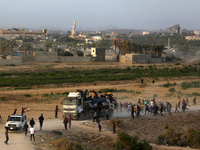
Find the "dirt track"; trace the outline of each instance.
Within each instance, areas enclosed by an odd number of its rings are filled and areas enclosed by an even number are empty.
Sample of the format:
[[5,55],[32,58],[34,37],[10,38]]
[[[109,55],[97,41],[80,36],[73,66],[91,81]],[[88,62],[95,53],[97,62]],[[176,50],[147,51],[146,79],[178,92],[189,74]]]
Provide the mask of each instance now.
[[[90,120],[83,121],[79,121],[73,120],[72,123],[72,128],[64,132],[68,138],[77,138],[73,136],[78,136],[80,135],[84,137],[84,134],[88,134],[92,135],[93,134],[97,135],[102,138],[104,137],[108,139],[112,139],[112,140],[116,138],[116,135],[113,134],[109,128],[108,129],[105,123],[104,125],[104,120],[101,121],[102,125],[102,129],[103,131],[99,133],[97,125]],[[1,149],[6,150],[17,150],[26,149],[31,150],[35,149],[34,141],[32,145],[29,138],[29,134],[26,136],[24,136],[24,133],[12,132],[11,130],[9,133],[9,139],[10,137],[9,143],[8,145],[2,144],[1,145]],[[64,131],[64,127],[62,122],[62,118],[59,118],[55,119],[45,119],[44,124],[43,131],[39,131],[39,124],[37,120],[35,120],[36,122],[35,128],[36,130],[36,143],[42,143],[40,142],[41,138],[37,135],[47,132],[52,132],[50,131],[55,130]],[[167,146],[158,146],[152,143],[153,149],[158,150],[168,150],[170,149],[179,150],[192,149],[190,148],[186,148]],[[116,113],[115,112],[114,117],[126,117],[130,118],[130,114],[126,113],[128,112],[124,112],[122,113]],[[0,139],[5,139],[4,136],[4,126],[5,125],[1,124],[0,133]],[[190,111],[196,111],[200,109],[200,106],[196,107],[190,107]],[[149,114],[145,116],[142,115],[142,118],[154,118],[153,114]],[[173,109],[172,112],[174,111]],[[77,137],[80,138],[82,137]]]

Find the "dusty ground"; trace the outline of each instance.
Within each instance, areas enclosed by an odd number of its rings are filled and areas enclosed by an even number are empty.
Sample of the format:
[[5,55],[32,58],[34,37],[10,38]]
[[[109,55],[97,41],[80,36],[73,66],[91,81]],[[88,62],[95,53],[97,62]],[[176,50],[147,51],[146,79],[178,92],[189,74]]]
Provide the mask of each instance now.
[[[119,92],[113,93],[119,102],[129,102],[136,103],[138,99],[152,99],[153,95],[157,95],[156,100],[166,101],[170,101],[174,107],[177,100],[176,94],[171,97],[167,96],[169,88],[162,87],[161,85],[168,82],[175,82],[178,84],[175,88],[183,94],[181,98],[185,98],[186,93],[200,92],[200,88],[192,88],[185,90],[181,90],[180,84],[184,81],[189,81],[200,80],[200,77],[194,77],[190,76],[190,77],[159,78],[153,86],[152,83],[152,79],[148,78],[144,78],[145,85],[140,85],[140,80],[130,81],[96,82],[96,86],[92,83],[72,84],[65,84],[61,86],[53,85],[49,85],[37,87],[33,87],[33,89],[25,90],[17,90],[9,89],[6,87],[0,89],[0,111],[3,118],[3,123],[5,123],[8,115],[12,114],[15,108],[19,110],[16,112],[20,114],[22,106],[30,110],[26,112],[28,119],[34,118],[36,122],[37,135],[36,142],[33,147],[36,149],[55,149],[51,146],[53,141],[66,137],[73,141],[83,144],[87,149],[90,144],[94,150],[99,147],[104,149],[108,149],[112,148],[112,144],[117,135],[112,135],[112,128],[104,121],[102,121],[103,132],[98,133],[97,125],[90,121],[86,122],[74,121],[72,129],[66,132],[63,130],[62,117],[62,111],[61,113],[62,106],[61,102],[64,97],[63,95],[59,95],[56,93],[63,93],[67,91],[76,91],[76,89],[86,89],[90,90],[94,89],[97,91],[104,88],[114,88],[118,89],[134,90],[135,92]],[[128,114],[118,114],[114,117],[120,117],[125,124],[126,130],[132,135],[137,135],[142,139],[148,139],[151,143],[155,143],[157,136],[163,132],[163,127],[167,124],[182,131],[186,131],[187,128],[192,127],[199,129],[199,123],[198,109],[193,112],[181,113],[170,116],[166,115],[163,117],[152,117],[152,114],[138,119],[131,119]],[[98,63],[92,64],[93,63],[82,64],[54,64],[45,63],[41,64],[29,64],[21,66],[17,69],[26,70],[30,69],[32,70],[40,68],[51,68],[74,67],[79,68],[86,67],[90,68],[113,67],[127,67],[128,65],[113,63]],[[45,118],[44,129],[43,133],[38,131],[38,118],[42,112]],[[54,120],[54,113],[55,105],[59,106],[60,111],[58,114],[59,118]],[[10,70],[15,71],[16,67],[7,66],[9,67],[0,67],[0,71]],[[3,132],[4,124],[0,125],[1,138],[3,138]],[[52,132],[52,130],[57,130],[64,135],[58,135]],[[197,97],[197,104],[200,104],[200,97]],[[11,139],[17,134],[11,133]],[[20,139],[29,141],[28,137]],[[154,146],[154,149],[162,149],[160,147]],[[192,100],[193,97],[189,97],[190,105]],[[26,97],[25,94],[30,94],[30,97]],[[42,94],[51,94],[46,97]],[[18,146],[17,142],[12,145]],[[21,133],[18,137],[24,136]],[[142,92],[140,94],[136,94],[136,92]],[[3,96],[6,99],[2,99]],[[165,148],[169,150],[169,147]]]

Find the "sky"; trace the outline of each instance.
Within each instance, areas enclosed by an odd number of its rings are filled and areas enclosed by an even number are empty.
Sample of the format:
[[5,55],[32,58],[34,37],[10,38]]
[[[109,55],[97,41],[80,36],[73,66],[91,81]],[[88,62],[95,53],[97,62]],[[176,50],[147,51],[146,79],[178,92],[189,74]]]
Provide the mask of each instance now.
[[27,28],[38,27],[56,27],[65,29],[66,28],[72,28],[74,20],[76,23],[76,27],[79,28],[102,27],[111,25],[119,28],[134,29],[144,29],[148,30],[165,29],[179,23],[182,29],[184,28],[189,29],[193,29],[195,30],[200,29],[200,21],[199,17],[200,11],[199,7],[200,5],[200,0],[0,0],[0,28],[23,27]]

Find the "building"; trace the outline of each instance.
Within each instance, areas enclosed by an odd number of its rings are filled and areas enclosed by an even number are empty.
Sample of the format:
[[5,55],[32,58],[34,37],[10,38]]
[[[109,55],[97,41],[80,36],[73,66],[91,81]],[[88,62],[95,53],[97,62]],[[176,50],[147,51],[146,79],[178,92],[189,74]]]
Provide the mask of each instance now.
[[25,31],[24,29],[10,28],[12,29],[8,29],[6,30],[0,29],[0,37],[6,37],[4,38],[9,37],[13,37],[11,36],[18,37],[20,36],[25,37],[41,37],[45,36],[45,38],[48,34],[47,29],[43,29],[42,31]]
[[91,54],[94,59],[95,57],[95,61],[97,62],[101,62],[105,61],[105,48],[100,48],[92,47],[91,50]]
[[185,36],[185,39],[189,41],[191,40],[195,41],[193,40],[200,40],[200,36],[198,35],[195,35],[191,36]]
[[151,33],[147,31],[143,31],[142,35],[143,33],[143,37],[145,35],[149,35]]
[[179,24],[177,24],[171,27],[167,28],[167,32],[171,34],[181,34],[181,28]]

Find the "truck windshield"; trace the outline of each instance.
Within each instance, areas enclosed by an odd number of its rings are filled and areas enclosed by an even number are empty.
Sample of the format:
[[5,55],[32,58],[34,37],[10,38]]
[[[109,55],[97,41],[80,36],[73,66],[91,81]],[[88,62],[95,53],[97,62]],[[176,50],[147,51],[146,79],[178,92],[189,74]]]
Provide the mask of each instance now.
[[77,99],[76,101],[76,97],[66,97],[63,101],[63,105],[76,105]]
[[8,121],[20,121],[21,120],[20,117],[9,117]]

